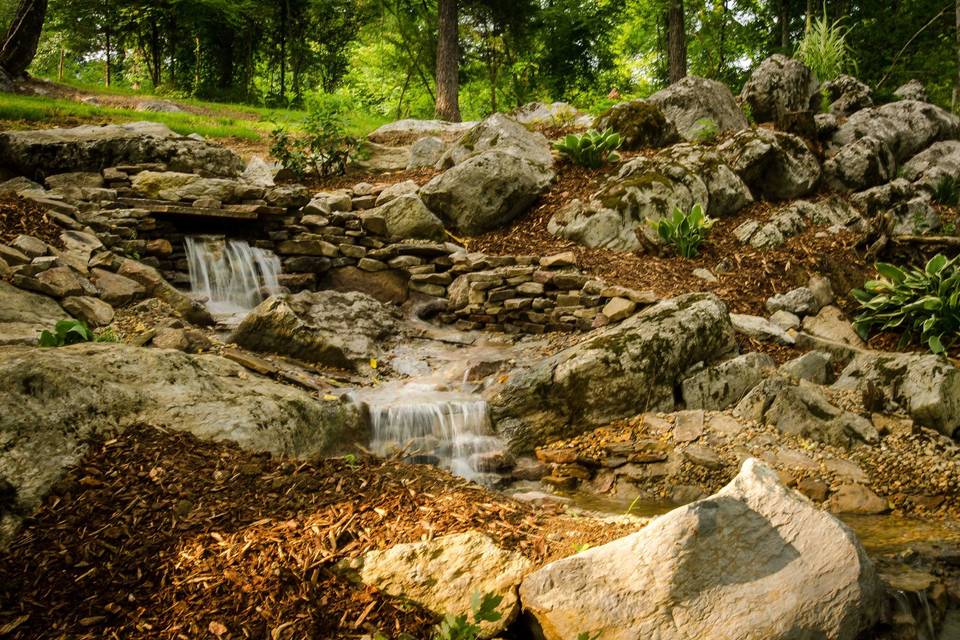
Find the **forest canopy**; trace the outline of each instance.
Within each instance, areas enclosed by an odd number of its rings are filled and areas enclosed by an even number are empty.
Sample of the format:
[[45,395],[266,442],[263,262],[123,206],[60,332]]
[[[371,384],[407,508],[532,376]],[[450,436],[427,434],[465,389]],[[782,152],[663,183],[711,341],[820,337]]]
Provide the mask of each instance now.
[[[946,0],[797,0],[462,0],[453,3],[457,11],[459,106],[464,118],[474,118],[536,100],[567,100],[586,110],[602,107],[614,97],[643,97],[665,85],[671,77],[671,51],[683,47],[685,73],[721,80],[738,89],[751,67],[772,53],[794,54],[809,22],[823,15],[844,25],[852,54],[851,73],[875,88],[881,97],[914,77],[925,84],[934,101],[949,106],[957,75],[956,3]],[[433,117],[437,98],[438,0],[49,0],[43,32],[30,73],[51,79],[278,107],[299,107],[315,95],[336,94],[360,108],[388,117]],[[17,7],[17,0],[0,0],[0,23],[9,24]]]

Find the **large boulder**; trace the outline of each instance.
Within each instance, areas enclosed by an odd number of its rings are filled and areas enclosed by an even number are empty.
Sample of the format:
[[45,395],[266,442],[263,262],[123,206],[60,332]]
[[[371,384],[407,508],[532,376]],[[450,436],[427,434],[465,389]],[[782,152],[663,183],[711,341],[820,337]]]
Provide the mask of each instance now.
[[40,334],[44,330],[52,331],[57,321],[72,318],[58,303],[49,297],[24,291],[0,280],[0,345],[36,345]]
[[437,137],[447,140],[455,139],[474,126],[477,122],[463,122],[457,123],[435,120],[403,119],[382,125],[366,137],[373,143],[398,145],[405,144],[410,144],[423,137]]
[[653,157],[640,156],[623,165],[617,176],[611,178],[588,204],[575,200],[555,215],[548,224],[548,230],[554,234],[588,246],[634,251],[660,241],[648,223],[672,215],[675,207],[687,212],[696,204],[703,206],[708,215],[716,217],[735,213],[753,200],[748,187],[715,151],[698,145],[680,144],[665,149]]
[[[0,347],[0,476],[16,488],[16,513],[27,514],[69,467],[80,461],[89,438],[139,423],[188,432],[206,439],[234,441],[247,449],[302,456],[332,453],[367,439],[358,409],[349,403],[319,401],[297,388],[254,376],[238,365],[217,356],[190,356],[177,351],[141,348],[117,344],[84,344],[52,349],[21,347]],[[11,534],[20,516],[8,513],[0,526],[0,541]]]
[[757,353],[749,353],[719,363],[703,370],[684,380],[681,385],[682,397],[687,409],[723,410],[735,405],[777,366],[769,355]]
[[923,83],[916,79],[912,79],[899,87],[894,92],[894,96],[900,100],[909,100],[923,102],[930,102],[929,95]]
[[549,166],[526,160],[512,153],[498,148],[469,158],[434,178],[420,189],[420,197],[429,209],[469,236],[479,234],[504,225],[526,210],[549,185],[554,175]]
[[372,210],[372,214],[381,216],[384,220],[388,237],[393,240],[401,240],[415,238],[437,240],[444,240],[444,225],[437,216],[429,210],[418,195],[414,193],[405,193]]
[[398,333],[398,322],[396,314],[372,297],[356,292],[342,293],[334,291],[302,292],[295,294],[281,294],[270,297],[248,314],[230,338],[236,344],[253,350],[292,356],[304,361],[342,369],[368,371],[370,360],[380,356],[383,344]]
[[772,200],[787,200],[799,198],[813,190],[820,178],[820,166],[816,157],[801,138],[788,133],[757,128],[742,131],[719,146],[718,151],[724,160],[752,190],[754,196]]
[[666,117],[676,128],[682,137],[688,140],[695,140],[698,129],[697,122],[706,119],[712,120],[717,126],[720,132],[734,132],[747,128],[749,124],[726,85],[717,81],[693,76],[689,76],[650,96],[648,101],[661,109]]
[[819,105],[818,81],[814,73],[800,61],[781,54],[775,54],[762,62],[753,72],[741,91],[740,99],[743,104],[748,105],[757,122],[781,122],[790,114],[815,110]]
[[847,117],[860,110],[873,106],[872,92],[869,86],[853,77],[848,75],[841,75],[836,78],[824,84],[823,89],[830,101],[829,113],[839,117]]
[[928,191],[932,192],[943,179],[957,179],[960,175],[960,140],[948,140],[935,143],[909,160],[902,168],[901,174],[904,179],[922,186]]
[[623,141],[622,148],[629,150],[664,147],[681,141],[675,125],[668,120],[658,106],[644,100],[633,100],[616,104],[599,116],[594,123],[594,128],[601,131],[611,129],[621,135]]
[[886,183],[895,177],[897,163],[896,158],[887,143],[881,139],[871,135],[867,135],[841,147],[823,163],[823,173],[826,184],[835,191],[842,192],[858,191]]
[[437,165],[437,169],[445,169],[462,163],[485,152],[492,150],[503,152],[525,161],[539,165],[546,169],[552,166],[553,158],[549,142],[542,134],[531,131],[515,120],[503,114],[495,113],[469,130],[453,145],[445,153]]
[[879,620],[881,587],[875,570],[854,533],[836,518],[816,508],[806,497],[783,486],[775,472],[755,459],[748,459],[732,482],[716,494],[683,507],[657,519],[635,534],[549,564],[525,577],[519,592],[525,608],[537,622],[547,640],[569,640],[583,631],[600,640],[722,638],[729,640],[823,638],[853,640]]
[[711,294],[689,294],[648,308],[617,325],[597,330],[580,343],[512,373],[506,381],[488,391],[492,415],[497,432],[509,440],[514,451],[526,451],[554,439],[576,435],[620,418],[648,411],[671,410],[674,405],[674,390],[682,374],[696,363],[716,361],[736,348],[726,306]]
[[519,553],[502,549],[486,535],[476,531],[468,531],[463,533],[443,536],[427,541],[396,545],[387,549],[370,551],[357,561],[354,566],[362,582],[384,593],[413,601],[441,616],[448,615],[471,615],[471,601],[473,594],[493,594],[502,598],[497,610],[502,616],[495,622],[482,622],[480,638],[490,638],[504,631],[519,613],[520,605],[517,595],[517,588],[524,575],[531,569],[531,563]]
[[935,429],[948,436],[952,436],[960,425],[960,371],[944,358],[932,355],[884,353],[863,353],[854,358],[841,373],[833,388],[843,390],[881,392],[889,411],[899,410],[907,413],[916,423]]
[[932,205],[930,191],[922,189],[904,178],[898,178],[891,181],[851,195],[849,200],[861,210],[868,219],[878,215],[891,216],[894,221],[894,234],[921,234],[939,228],[941,224],[940,214]]
[[152,163],[166,163],[171,170],[232,177],[241,174],[246,166],[241,158],[226,148],[177,134],[162,124],[145,122],[100,126],[87,125],[73,128],[59,128],[31,131],[9,131],[0,133],[0,167],[18,174],[38,178],[51,174],[75,171],[99,171],[103,168],[123,164]]
[[960,132],[960,119],[946,111],[932,104],[910,100],[905,100],[855,112],[834,134],[831,140],[831,151],[835,152],[862,139],[870,137],[884,144],[897,162],[903,162],[938,141],[956,138]]
[[[192,323],[203,326],[213,325],[214,321],[209,311],[200,303],[192,299],[169,283],[155,268],[132,259],[122,258],[117,273],[122,279],[105,276],[93,279],[98,288],[101,284],[108,289],[99,288],[102,292],[111,289],[132,293],[135,298],[138,294],[137,290],[130,292],[130,287],[125,285],[130,281],[140,284],[148,295],[159,299],[170,305],[185,319]],[[105,300],[112,303],[103,293]]]
[[140,194],[148,198],[167,200],[176,202],[182,200],[192,201],[202,198],[210,198],[225,203],[234,203],[263,198],[265,188],[234,180],[215,178],[204,178],[194,174],[174,172],[164,172],[142,171],[131,178],[131,187]]

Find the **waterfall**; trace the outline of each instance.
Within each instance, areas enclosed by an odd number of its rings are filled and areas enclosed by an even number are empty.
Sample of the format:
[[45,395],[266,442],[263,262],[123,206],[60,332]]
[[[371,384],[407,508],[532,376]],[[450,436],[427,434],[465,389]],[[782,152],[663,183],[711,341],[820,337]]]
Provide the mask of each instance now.
[[367,398],[372,430],[371,450],[378,455],[389,455],[402,450],[409,461],[437,465],[468,479],[477,479],[490,470],[483,454],[494,454],[503,450],[503,442],[492,434],[487,403],[473,396],[445,391],[438,391],[425,385],[407,384],[399,389],[378,391]]
[[228,240],[219,236],[198,236],[185,238],[192,294],[199,299],[204,299],[209,310],[214,314],[229,315],[246,312],[254,308],[266,297],[280,292],[278,277],[281,267],[279,258],[270,251],[250,246],[245,240]]

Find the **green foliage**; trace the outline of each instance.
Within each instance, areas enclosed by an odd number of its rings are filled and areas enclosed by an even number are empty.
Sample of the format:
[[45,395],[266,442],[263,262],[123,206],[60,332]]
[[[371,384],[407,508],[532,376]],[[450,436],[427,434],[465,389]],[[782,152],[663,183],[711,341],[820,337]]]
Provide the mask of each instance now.
[[691,128],[691,132],[693,141],[699,144],[710,144],[715,143],[719,135],[719,126],[717,122],[710,118],[699,118]]
[[582,632],[577,635],[577,640],[598,640],[602,634],[602,632],[598,632],[592,635],[588,632]]
[[853,290],[852,294],[860,304],[861,312],[854,321],[853,327],[865,340],[873,330],[883,331],[892,330],[901,332],[901,346],[917,338],[934,353],[943,354],[955,342],[960,331],[960,270],[956,266],[958,258],[949,259],[941,253],[928,260],[924,268],[912,267],[901,268],[879,261],[875,266],[879,279],[867,281],[862,289]]
[[749,102],[744,102],[741,106],[741,110],[746,118],[749,124],[752,126],[757,124],[755,116],[753,112],[752,106]]
[[562,140],[555,143],[554,147],[564,156],[578,165],[593,168],[598,168],[608,162],[615,162],[619,160],[619,155],[614,151],[622,145],[622,137],[608,128],[601,132],[592,129],[581,135],[569,134]]
[[820,113],[829,113],[832,102],[830,94],[826,89],[822,89],[820,93]]
[[692,258],[698,255],[699,248],[709,234],[711,228],[715,224],[715,220],[706,216],[701,205],[696,203],[689,213],[684,213],[680,208],[675,208],[672,216],[650,223],[663,241],[674,249],[678,255],[687,258]]
[[847,41],[849,30],[842,25],[842,20],[830,22],[825,11],[823,16],[812,21],[798,46],[796,57],[810,67],[821,82],[833,80],[846,71],[856,67],[853,53]]
[[285,167],[301,178],[309,172],[321,177],[345,174],[348,160],[356,157],[360,150],[360,141],[355,137],[346,133],[345,113],[350,103],[337,96],[331,95],[321,95],[313,103],[303,123],[303,135],[293,137],[283,125],[275,128],[271,135],[272,139],[271,154]]
[[935,186],[932,196],[933,201],[940,204],[948,206],[956,206],[960,205],[960,179],[953,175],[944,175],[938,181]]
[[477,640],[481,631],[480,622],[494,622],[503,617],[497,609],[501,604],[502,596],[489,593],[482,596],[476,591],[471,597],[471,606],[473,622],[469,622],[466,614],[455,616],[448,613],[438,627],[433,640]]
[[58,347],[86,342],[90,342],[94,340],[94,335],[85,322],[77,320],[63,320],[56,323],[54,331],[44,330],[41,334],[39,340],[39,346],[44,347]]

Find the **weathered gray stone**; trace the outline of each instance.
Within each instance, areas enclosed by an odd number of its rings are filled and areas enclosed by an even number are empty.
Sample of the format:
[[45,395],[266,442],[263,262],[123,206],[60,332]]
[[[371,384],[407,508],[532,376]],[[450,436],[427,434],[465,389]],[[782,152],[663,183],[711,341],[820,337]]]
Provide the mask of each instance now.
[[259,351],[289,355],[305,361],[351,370],[368,371],[371,358],[379,358],[387,340],[396,336],[399,330],[396,314],[374,299],[361,293],[343,293],[332,291],[303,291],[295,295],[283,294],[270,297],[253,310],[241,323],[231,337],[232,341],[243,347]]
[[873,106],[872,92],[869,86],[849,75],[842,75],[824,84],[823,89],[831,101],[829,109],[834,116],[847,117],[860,110]]
[[804,333],[815,337],[856,347],[861,348],[866,346],[839,308],[834,306],[827,306],[820,310],[816,316],[808,316],[803,319],[802,329]]
[[775,54],[766,59],[754,70],[742,89],[740,96],[741,103],[749,106],[752,114],[757,122],[773,122],[778,123],[790,113],[815,111],[819,106],[819,84],[814,73],[800,61],[781,54]]
[[731,640],[790,640],[803,637],[853,640],[879,620],[881,588],[875,569],[855,536],[845,525],[781,484],[776,473],[755,459],[746,460],[739,475],[719,493],[664,515],[630,536],[552,563],[525,577],[519,592],[524,607],[536,620],[546,640],[569,640],[584,632],[603,640],[646,638],[673,640],[716,637],[718,628]]
[[804,380],[816,384],[827,384],[833,376],[832,366],[835,358],[829,353],[822,351],[811,351],[783,364],[779,369],[779,373],[798,380]]
[[766,307],[769,312],[786,311],[800,317],[816,314],[820,311],[820,306],[812,291],[806,287],[799,287],[788,292],[781,294],[774,295],[766,301]]
[[684,380],[681,387],[684,402],[688,409],[721,410],[734,406],[776,366],[772,358],[766,354],[748,353],[712,366]]
[[803,196],[813,190],[820,178],[820,166],[816,157],[799,137],[786,133],[758,128],[742,131],[719,146],[718,151],[724,160],[750,188],[755,197],[774,200],[795,199]]
[[953,178],[960,175],[960,141],[954,140],[948,140],[935,143],[909,160],[902,168],[901,175],[908,181],[922,185],[929,191],[933,191],[944,178]]
[[55,325],[59,320],[70,319],[70,315],[49,297],[24,291],[0,280],[0,345],[36,345],[41,331],[46,330],[53,331]]
[[371,133],[366,137],[374,143],[409,144],[426,136],[434,136],[448,140],[452,140],[460,136],[478,123],[474,122],[463,122],[455,123],[437,120],[402,119],[383,125]]
[[553,163],[553,159],[549,142],[542,134],[531,131],[515,120],[503,114],[495,113],[469,130],[453,145],[445,153],[437,165],[437,169],[447,169],[489,151],[495,150],[541,167],[545,170],[549,170]]
[[[207,309],[178,290],[163,278],[157,270],[152,267],[131,259],[121,259],[118,274],[136,282],[143,286],[149,295],[157,298],[165,302],[175,309],[182,317],[192,323],[205,326],[214,324],[213,318]],[[119,284],[116,280],[110,284]]]
[[[300,389],[248,374],[247,370],[225,359],[212,356],[191,356],[175,351],[141,348],[116,344],[83,344],[53,349],[22,347],[0,347],[0,436],[5,444],[0,452],[0,475],[16,487],[18,513],[29,513],[66,470],[80,461],[92,437],[141,423],[190,433],[205,439],[234,441],[247,449],[302,456],[329,454],[348,449],[354,441],[366,442],[366,431],[355,404],[319,401]],[[0,526],[0,543],[8,540],[20,520],[6,513]]]
[[717,126],[720,132],[733,132],[745,129],[750,125],[737,105],[735,99],[727,86],[717,81],[693,76],[689,76],[648,97],[648,101],[661,109],[669,121],[673,123],[682,137],[688,140],[694,139],[697,122],[704,119],[712,120]]
[[146,296],[146,288],[138,282],[129,278],[98,268],[91,270],[91,280],[98,292],[100,299],[114,306],[122,306]]
[[610,129],[621,135],[623,149],[635,149],[658,148],[679,142],[681,139],[673,122],[667,120],[660,108],[646,100],[632,100],[616,104],[599,116],[593,127],[600,131]]
[[131,179],[131,187],[145,197],[173,201],[188,200],[192,201],[204,198],[212,198],[223,203],[234,203],[261,198],[264,194],[264,188],[239,181],[219,178],[204,178],[198,175],[185,173],[144,171],[137,174]]
[[929,102],[929,95],[922,82],[916,79],[912,79],[899,87],[894,91],[894,96],[901,100],[909,100],[921,102]]
[[419,189],[419,185],[412,180],[406,180],[386,187],[377,195],[375,203],[377,208],[399,197],[410,194],[416,194]]
[[737,332],[752,338],[762,341],[768,341],[788,345],[793,345],[796,339],[777,325],[761,317],[742,314],[730,314],[730,320],[734,328]]
[[679,375],[698,362],[713,362],[734,350],[734,339],[725,306],[715,296],[708,294],[690,294],[647,308],[621,323],[596,330],[587,339],[552,356],[514,371],[504,383],[490,387],[487,392],[496,431],[509,440],[514,451],[525,451],[552,439],[574,435],[622,417],[633,416],[648,410],[671,410],[674,404],[673,389]]
[[441,159],[446,149],[446,145],[440,138],[432,136],[427,136],[417,140],[410,146],[409,156],[406,168],[410,170],[421,168],[434,167]]
[[75,317],[85,322],[91,327],[100,327],[109,325],[112,321],[114,316],[114,310],[109,304],[91,296],[80,296],[76,297],[67,297],[62,302],[63,308]]
[[384,218],[386,229],[386,235],[393,240],[399,240],[420,238],[425,239],[442,240],[445,236],[443,223],[423,202],[419,196],[414,193],[408,193],[389,200],[383,205],[374,210],[376,214]]
[[838,446],[850,446],[858,442],[875,443],[879,440],[879,435],[869,420],[863,417],[841,409],[832,404],[820,388],[815,385],[802,381],[798,386],[788,385],[779,391],[764,416],[765,422],[788,434],[799,436]]
[[844,147],[866,137],[871,137],[883,143],[897,162],[905,161],[937,141],[956,138],[960,130],[960,119],[946,111],[932,104],[910,100],[904,100],[856,112],[840,127],[831,140],[831,147]]
[[[836,154],[826,160],[823,166],[823,175],[828,186],[837,191],[843,192],[858,191],[882,184],[894,178],[896,169],[896,158],[886,142],[872,135],[866,135],[839,148]],[[864,110],[855,115],[866,113],[873,110]]]

